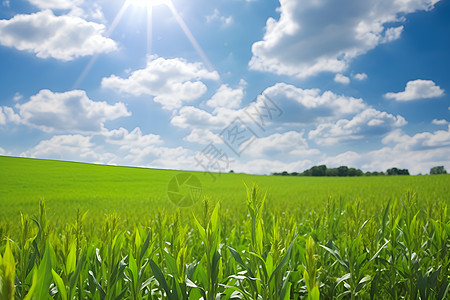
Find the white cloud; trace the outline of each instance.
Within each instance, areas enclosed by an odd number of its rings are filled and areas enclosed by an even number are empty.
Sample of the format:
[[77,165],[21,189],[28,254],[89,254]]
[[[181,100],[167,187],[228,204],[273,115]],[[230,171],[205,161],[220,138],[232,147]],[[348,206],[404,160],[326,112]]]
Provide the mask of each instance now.
[[2,111],[2,107],[0,107],[0,125],[2,125],[6,124],[6,116]]
[[219,107],[224,107],[232,109],[240,108],[244,93],[244,88],[242,85],[235,89],[231,88],[226,84],[222,84],[216,92],[211,99],[206,102],[207,105],[214,108]]
[[212,143],[217,144],[222,144],[223,140],[216,134],[207,129],[195,128],[194,128],[189,135],[184,138],[185,141],[192,143],[200,144],[204,145]]
[[45,10],[29,15],[17,15],[9,20],[0,20],[0,44],[9,47],[13,47],[22,51],[27,51],[35,53],[37,57],[43,58],[47,58],[51,57],[59,60],[68,61],[72,60],[78,57],[87,56],[100,53],[107,53],[117,49],[117,45],[113,40],[103,36],[105,29],[104,25],[86,21],[80,17],[64,15],[62,16],[55,16],[51,10]]
[[267,96],[280,107],[283,112],[281,119],[285,123],[310,123],[318,121],[322,121],[327,118],[334,117],[340,117],[356,113],[366,108],[367,106],[362,99],[338,95],[330,91],[323,92],[319,89],[303,89],[283,83],[278,83],[273,86],[266,89],[263,94]]
[[30,3],[41,9],[49,9],[66,10],[71,9],[80,5],[85,1],[82,0],[28,0]]
[[161,146],[162,141],[159,136],[151,134],[143,134],[139,128],[136,128],[130,132],[123,128],[117,130],[105,131],[91,135],[73,134],[75,135],[56,135],[46,140],[42,140],[35,146],[28,150],[21,153],[20,156],[30,157],[69,160],[93,163],[98,163],[116,165],[128,165],[146,167],[161,168],[182,169],[189,170],[196,169],[195,162],[192,151],[181,147],[172,148]]
[[177,115],[172,118],[171,123],[173,125],[182,128],[196,128],[207,129],[211,130],[224,128],[227,124],[231,122],[238,116],[240,111],[236,110],[232,110],[225,108],[216,108],[213,114],[198,108],[191,106],[185,106],[180,109]]
[[13,100],[17,102],[23,99],[23,95],[17,92],[16,92],[13,98]]
[[378,111],[372,108],[369,108],[358,114],[350,120],[342,119],[334,123],[321,123],[316,129],[309,132],[308,137],[320,145],[333,145],[340,142],[354,140],[359,140],[369,136],[379,136],[387,133],[396,127],[404,126],[407,123],[403,117],[399,115],[395,116],[387,113]]
[[183,59],[179,58],[169,59],[150,57],[145,68],[134,71],[128,78],[121,78],[115,75],[102,79],[102,87],[111,89],[137,96],[145,95],[154,96],[154,100],[162,105],[164,109],[175,109],[181,107],[183,103],[192,101],[197,99],[206,92],[207,87],[200,79],[218,80],[220,75],[215,71],[209,71],[200,63],[190,63]]
[[2,1],[3,6],[8,7],[10,7],[10,0],[6,0]]
[[402,92],[394,93],[390,92],[385,94],[384,96],[389,99],[394,99],[398,101],[408,101],[420,99],[436,98],[444,95],[444,91],[431,80],[426,80],[419,79],[408,82],[404,91]]
[[314,1],[280,0],[280,16],[278,21],[271,17],[267,21],[263,40],[254,43],[252,47],[253,56],[249,63],[251,69],[301,77],[307,77],[323,72],[330,72],[339,73],[345,71],[352,59],[367,52],[381,43],[389,42],[399,38],[403,27],[397,25],[405,20],[404,16],[409,13],[424,10],[431,10],[439,0],[352,0],[340,1],[328,0]]
[[77,90],[70,91],[63,93],[55,93],[49,90],[41,90],[38,94],[30,97],[30,101],[17,106],[23,123],[40,129],[47,132],[57,131],[84,132],[97,132],[102,130],[104,126],[104,122],[132,115],[127,110],[124,104],[119,102],[113,105],[103,102],[94,101],[88,98],[85,91]]
[[154,145],[159,145],[163,143],[159,135],[151,134],[143,135],[141,129],[137,127],[130,132],[126,128],[121,128],[103,132],[102,133],[106,138],[107,143],[120,146],[120,149],[143,148]]
[[335,75],[334,80],[336,82],[344,84],[349,84],[350,82],[350,78],[342,74],[339,73]]
[[[269,98],[259,95],[256,101],[252,102],[248,107],[250,112],[254,112],[253,108],[257,106],[261,108],[270,101],[277,105],[281,111],[281,116],[273,116],[271,123],[298,124],[307,124],[331,119],[357,113],[368,106],[360,99],[335,94],[330,91],[321,92],[319,89],[303,89],[283,83],[279,83],[266,89],[262,94]],[[225,107],[216,107],[212,113],[192,106],[186,106],[181,108],[177,114],[170,120],[172,125],[182,128],[199,128],[213,130],[224,128],[237,117],[241,117],[244,121],[253,122],[243,111],[247,108],[236,109],[232,109]],[[261,114],[265,114],[265,111],[260,111]],[[270,125],[268,120],[265,125]],[[271,113],[278,114],[272,111]]]
[[305,156],[309,157],[320,153],[317,149],[310,149],[305,138],[303,136],[303,132],[289,131],[284,133],[276,133],[266,137],[255,139],[244,152],[250,156],[261,157],[268,157],[285,156],[295,156],[293,157]]
[[279,172],[286,171],[290,173],[293,172],[300,172],[312,166],[312,162],[309,160],[297,160],[293,162],[284,162],[279,160],[267,159],[256,159],[241,163],[233,164],[229,167],[236,172],[242,172],[252,174],[270,174],[274,172]]
[[450,123],[447,120],[443,119],[439,120],[437,119],[433,119],[432,122],[432,124],[439,125],[447,125]]
[[[6,117],[5,120],[13,123],[17,124],[21,123],[21,119],[19,115],[15,113],[13,109],[10,107],[4,106],[3,108],[3,112]],[[0,106],[0,113],[2,109]],[[1,120],[0,122],[1,124]]]
[[37,7],[42,10],[49,9],[55,11],[69,11],[67,14],[74,17],[88,18],[93,20],[97,20],[103,23],[106,22],[101,8],[99,4],[92,1],[78,0],[28,0],[31,4]]
[[10,122],[18,124],[21,122],[20,118],[21,117],[17,115],[12,108],[7,106],[2,106],[4,107],[0,107],[0,125],[4,125],[8,122]]
[[6,155],[7,153],[4,149],[0,147],[0,155]]
[[218,21],[224,25],[225,26],[229,25],[233,23],[233,17],[231,16],[226,17],[220,14],[219,10],[215,8],[213,14],[206,16],[206,20],[209,24],[210,23],[214,21]]
[[394,144],[397,150],[412,151],[422,150],[429,149],[446,147],[450,147],[450,125],[447,131],[443,130],[439,130],[432,133],[428,132],[418,133],[413,136],[411,136],[404,134],[399,130],[394,131],[388,135],[383,139],[383,143],[389,145]]
[[321,162],[330,166],[344,165],[357,167],[367,171],[385,171],[389,168],[395,167],[400,168],[408,168],[411,174],[424,173],[428,173],[431,167],[439,165],[443,165],[446,169],[450,169],[450,163],[448,153],[450,153],[450,127],[447,131],[441,130],[433,132],[428,132],[418,133],[412,136],[406,135],[399,129],[393,131],[383,139],[383,143],[388,146],[365,153],[358,153],[350,151],[338,155],[333,157],[328,157]]
[[367,79],[368,77],[366,73],[358,73],[354,75],[353,78],[360,81]]
[[22,153],[21,156],[40,158],[59,159],[80,161],[98,163],[109,163],[109,161],[115,158],[115,155],[110,153],[102,153],[97,149],[95,144],[91,141],[91,137],[77,134],[75,135],[56,135],[47,140],[44,140],[34,147]]

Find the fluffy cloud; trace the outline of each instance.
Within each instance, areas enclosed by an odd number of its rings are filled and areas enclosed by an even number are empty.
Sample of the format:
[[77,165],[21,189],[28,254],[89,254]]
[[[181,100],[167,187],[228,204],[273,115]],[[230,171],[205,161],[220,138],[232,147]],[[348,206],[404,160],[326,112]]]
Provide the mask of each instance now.
[[338,82],[344,84],[349,84],[350,82],[350,78],[342,74],[339,73],[335,75],[334,80],[336,82]]
[[298,172],[302,170],[308,169],[313,163],[309,160],[299,160],[292,162],[284,162],[279,160],[269,159],[254,159],[244,163],[232,164],[231,167],[235,172],[242,172],[252,174],[270,174],[274,172],[279,172],[283,171],[292,172]]
[[439,120],[437,119],[433,119],[432,122],[432,124],[437,125],[446,125],[450,123],[447,120],[443,119]]
[[[271,123],[300,124],[307,124],[353,114],[359,112],[368,106],[360,99],[338,95],[330,91],[321,92],[319,89],[303,89],[283,83],[279,83],[268,88],[253,102],[248,107],[247,112],[255,112],[255,106],[259,109],[261,114],[267,114],[261,108],[268,104],[272,108],[280,111],[270,113],[281,114],[281,116],[273,116]],[[172,118],[171,124],[181,128],[200,128],[212,130],[223,129],[237,117],[241,117],[244,121],[253,122],[245,113],[246,108],[236,109],[232,109],[225,107],[216,107],[212,113],[195,107],[189,106],[185,106],[180,109],[177,115]],[[221,101],[215,101],[215,104],[219,103]],[[272,105],[279,106],[276,108]]]
[[28,0],[31,4],[42,10],[49,9],[55,11],[68,11],[67,14],[71,16],[100,21],[102,23],[106,23],[102,10],[100,5],[93,0],[32,0]]
[[309,156],[321,153],[316,149],[309,149],[306,139],[303,136],[303,132],[289,131],[284,133],[276,133],[266,137],[255,139],[245,151],[246,154],[257,157],[273,157],[281,155],[284,156],[288,155],[293,156]]
[[192,143],[200,144],[204,145],[212,143],[217,144],[222,144],[223,142],[222,138],[219,137],[219,135],[215,134],[209,130],[205,129],[198,128],[194,128],[189,135],[184,138],[185,141]]
[[402,92],[394,93],[390,92],[385,94],[384,96],[389,99],[394,99],[398,101],[408,101],[420,99],[436,98],[444,95],[444,91],[431,80],[426,80],[419,79],[408,82],[404,91]]
[[189,102],[199,98],[206,92],[207,87],[200,79],[218,80],[220,75],[215,71],[209,71],[200,63],[190,63],[183,59],[179,58],[169,59],[150,57],[145,68],[134,71],[128,78],[121,78],[115,75],[102,79],[102,87],[111,89],[137,96],[145,95],[154,96],[154,101],[161,103],[164,109],[175,109],[181,107],[184,102]]
[[244,95],[244,86],[242,85],[235,89],[232,88],[225,84],[222,84],[216,92],[211,99],[206,102],[207,105],[214,108],[219,107],[224,107],[228,108],[233,109],[239,108]]
[[10,122],[18,124],[21,122],[20,116],[16,114],[12,108],[11,107],[3,106],[5,107],[0,107],[0,125],[3,125],[7,123],[5,122]]
[[47,140],[43,140],[37,145],[29,150],[22,153],[21,156],[40,158],[59,159],[81,161],[99,163],[110,163],[108,162],[116,156],[109,153],[101,153],[96,149],[95,144],[91,141],[91,137],[75,134],[77,135],[57,135]]
[[358,73],[354,75],[353,78],[360,81],[367,79],[368,77],[366,73]]
[[20,156],[53,159],[58,159],[117,165],[129,165],[147,167],[181,169],[196,169],[195,162],[192,151],[181,147],[172,148],[161,146],[162,142],[159,136],[152,134],[142,134],[140,128],[136,128],[130,132],[124,128],[88,135],[77,134],[71,135],[56,135],[46,140],[42,140],[35,146],[28,150],[21,153]]
[[447,131],[441,130],[434,132],[428,132],[418,133],[412,136],[406,135],[399,129],[393,131],[382,140],[386,146],[380,149],[363,153],[358,153],[351,151],[345,152],[333,157],[329,157],[321,162],[330,166],[337,166],[342,165],[355,166],[366,171],[386,171],[389,167],[408,168],[411,174],[426,173],[434,166],[441,165],[448,169],[450,168],[450,163],[448,159],[448,154],[450,151],[450,126]]
[[1,106],[0,108],[0,125],[4,125],[6,122],[6,115],[3,113],[2,108]]
[[210,23],[214,21],[218,21],[224,25],[225,26],[229,25],[233,23],[233,17],[231,16],[226,17],[220,14],[219,10],[215,8],[213,14],[206,16],[206,20],[209,24]]
[[224,128],[227,124],[231,122],[239,115],[240,111],[236,110],[232,110],[225,108],[217,108],[214,113],[210,113],[201,109],[191,106],[185,106],[180,109],[177,115],[172,118],[171,123],[173,125],[182,128],[199,128],[212,130],[216,129],[220,129]]
[[80,5],[85,1],[82,0],[28,0],[30,3],[41,9],[56,9],[63,10],[72,9]]
[[122,128],[101,132],[106,138],[106,142],[113,145],[119,145],[120,149],[143,148],[154,145],[159,145],[163,143],[159,135],[151,134],[144,135],[139,127],[137,127],[130,132],[126,128]]
[[312,1],[280,0],[280,19],[268,18],[266,25],[266,30],[263,40],[254,43],[252,47],[253,56],[249,63],[251,69],[301,77],[306,77],[325,71],[338,73],[344,71],[348,66],[352,59],[374,48],[379,44],[389,42],[399,38],[403,28],[398,23],[403,22],[406,14],[422,10],[431,10],[439,0],[367,0],[363,1],[355,0],[336,1],[332,0]]
[[336,94],[330,91],[321,92],[319,89],[303,89],[283,83],[279,83],[266,89],[263,94],[267,96],[280,107],[283,112],[282,120],[287,123],[310,123],[330,117],[340,117],[356,113],[366,108],[366,104],[360,99]]
[[383,139],[383,143],[390,145],[394,144],[397,150],[412,151],[424,150],[436,148],[450,147],[450,126],[448,126],[448,130],[439,130],[433,133],[429,132],[418,133],[413,136],[411,136],[404,134],[399,130],[394,131],[388,135]]
[[27,51],[35,53],[37,57],[44,58],[53,58],[65,61],[69,61],[78,57],[110,52],[116,50],[117,46],[114,41],[102,35],[106,29],[104,25],[86,21],[79,17],[63,15],[64,16],[56,16],[49,10],[45,10],[29,15],[17,15],[9,20],[0,20],[0,44],[23,51]]
[[31,97],[29,101],[21,105],[17,105],[23,123],[40,129],[47,132],[58,131],[85,132],[96,132],[103,129],[104,122],[131,115],[127,110],[123,103],[118,103],[111,105],[105,102],[98,102],[89,99],[84,91],[79,90],[75,90],[63,93],[55,93],[49,90],[41,90],[39,93]]
[[342,119],[334,123],[324,123],[319,125],[316,129],[309,132],[308,137],[320,145],[332,145],[344,141],[355,140],[359,140],[369,136],[377,136],[385,134],[392,130],[393,128],[405,125],[407,123],[403,117],[398,115],[394,116],[385,112],[381,112],[371,108],[369,108],[358,114],[350,120]]

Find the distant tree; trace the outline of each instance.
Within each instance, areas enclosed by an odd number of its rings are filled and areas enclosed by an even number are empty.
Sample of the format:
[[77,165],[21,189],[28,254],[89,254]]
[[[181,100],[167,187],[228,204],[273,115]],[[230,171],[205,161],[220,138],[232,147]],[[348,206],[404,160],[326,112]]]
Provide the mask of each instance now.
[[327,167],[324,165],[318,165],[320,166],[315,166],[311,168],[311,176],[326,176]]
[[430,175],[436,175],[443,174],[447,174],[447,172],[444,167],[445,166],[435,166],[430,169]]
[[396,167],[389,169],[386,171],[388,175],[398,175],[398,168],[394,168]]
[[290,174],[286,171],[284,171],[280,174],[283,176],[287,176]]
[[330,176],[333,177],[338,176],[338,173],[337,168],[330,168],[326,170],[326,176]]
[[229,173],[234,173],[234,170],[230,170]]
[[345,176],[349,176],[349,170],[347,166],[341,166],[337,168],[338,176],[345,177]]
[[408,169],[399,169],[394,167],[394,168],[389,169],[386,171],[388,175],[410,175]]
[[400,169],[399,171],[399,175],[410,175],[409,170],[407,169]]

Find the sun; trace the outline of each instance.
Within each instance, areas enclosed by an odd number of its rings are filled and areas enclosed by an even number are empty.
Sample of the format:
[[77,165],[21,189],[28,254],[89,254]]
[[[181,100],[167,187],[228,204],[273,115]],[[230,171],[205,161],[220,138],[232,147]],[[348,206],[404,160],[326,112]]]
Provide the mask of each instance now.
[[170,5],[171,1],[172,0],[127,0],[129,5],[139,6],[144,7],[152,7],[160,5]]

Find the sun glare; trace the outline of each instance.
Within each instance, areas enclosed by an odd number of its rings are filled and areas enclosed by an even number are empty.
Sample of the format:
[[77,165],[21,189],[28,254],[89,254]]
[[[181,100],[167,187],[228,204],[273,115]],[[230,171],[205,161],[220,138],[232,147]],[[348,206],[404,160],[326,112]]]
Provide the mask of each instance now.
[[172,0],[128,0],[128,3],[131,5],[145,7],[152,7],[160,5],[169,5],[171,1]]
[[[115,29],[122,18],[125,12],[130,6],[146,8],[147,16],[147,55],[152,54],[152,21],[153,7],[161,5],[166,5],[171,11],[177,22],[208,69],[213,71],[214,69],[201,47],[190,30],[187,25],[177,11],[171,0],[126,0],[123,4],[120,10],[115,17],[111,25],[107,31],[105,36],[109,37]],[[75,83],[73,88],[76,89],[80,85],[92,68],[98,57],[98,54],[93,56]]]

